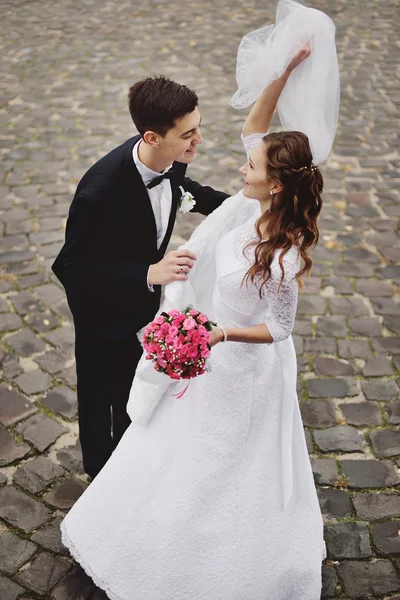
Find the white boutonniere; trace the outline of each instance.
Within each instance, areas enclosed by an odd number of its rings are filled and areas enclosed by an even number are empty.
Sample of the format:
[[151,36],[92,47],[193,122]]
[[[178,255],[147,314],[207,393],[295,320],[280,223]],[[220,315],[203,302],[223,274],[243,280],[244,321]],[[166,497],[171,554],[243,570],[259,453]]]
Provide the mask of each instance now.
[[179,212],[186,213],[192,210],[192,209],[196,203],[196,202],[193,195],[189,192],[184,190],[182,186],[179,186],[180,192],[181,190],[182,195],[179,202]]

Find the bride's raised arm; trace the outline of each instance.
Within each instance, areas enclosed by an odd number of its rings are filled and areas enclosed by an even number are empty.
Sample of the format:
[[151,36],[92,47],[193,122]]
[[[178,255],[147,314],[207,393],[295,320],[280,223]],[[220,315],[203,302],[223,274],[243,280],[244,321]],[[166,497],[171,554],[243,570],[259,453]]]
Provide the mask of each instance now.
[[309,44],[306,44],[293,58],[284,72],[280,77],[276,79],[267,87],[263,91],[253,106],[243,126],[242,131],[243,136],[246,137],[258,133],[264,133],[268,132],[279,98],[293,70],[307,58],[311,52]]

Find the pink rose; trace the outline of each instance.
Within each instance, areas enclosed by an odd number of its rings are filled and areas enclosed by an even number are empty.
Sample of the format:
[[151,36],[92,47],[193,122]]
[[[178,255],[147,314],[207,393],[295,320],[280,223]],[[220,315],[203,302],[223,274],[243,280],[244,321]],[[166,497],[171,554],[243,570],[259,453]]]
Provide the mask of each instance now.
[[190,345],[188,350],[187,353],[188,357],[192,358],[196,358],[198,355],[198,351],[197,346],[193,345]]
[[197,344],[200,342],[201,338],[200,332],[196,331],[193,333],[192,339],[192,343]]
[[177,326],[171,325],[169,330],[169,334],[174,337],[178,335],[179,331]]
[[168,345],[173,345],[174,341],[175,338],[169,334],[169,335],[166,336],[165,341]]
[[204,335],[208,333],[207,329],[202,325],[199,325],[198,330],[198,332],[202,335]]
[[196,326],[196,324],[195,320],[191,318],[188,318],[183,321],[183,327],[188,331],[192,329]]
[[202,322],[202,324],[208,321],[208,317],[205,314],[201,313],[200,313],[198,318],[201,324]]
[[180,377],[178,373],[172,372],[170,375],[171,378],[175,380],[180,380]]
[[176,318],[179,322],[180,323],[182,323],[186,318],[186,316],[185,315],[180,313]]
[[172,317],[176,317],[180,315],[180,311],[176,309],[173,309],[169,311],[168,314],[169,315]]
[[194,309],[190,309],[188,313],[189,315],[193,316],[197,316],[199,314],[198,311],[197,311]]
[[178,350],[182,348],[182,342],[179,338],[175,338],[173,343],[173,347]]
[[178,319],[174,319],[172,322],[172,326],[177,328],[178,330],[179,328],[181,323],[180,322]]
[[210,350],[208,348],[206,349],[201,351],[201,357],[204,358],[208,358],[210,354]]
[[170,325],[167,323],[165,322],[161,325],[160,330],[163,334],[165,334],[169,333],[170,329]]
[[154,319],[154,323],[160,325],[164,323],[164,317],[160,315]]

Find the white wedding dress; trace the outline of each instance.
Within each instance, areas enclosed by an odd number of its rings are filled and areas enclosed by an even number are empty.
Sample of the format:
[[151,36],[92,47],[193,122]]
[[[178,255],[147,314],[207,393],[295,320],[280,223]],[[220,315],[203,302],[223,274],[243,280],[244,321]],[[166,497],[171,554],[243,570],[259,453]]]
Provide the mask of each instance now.
[[[223,236],[218,243],[215,256],[217,276],[211,317],[225,325],[241,327],[263,322],[267,324],[275,343],[269,344],[220,343],[211,350],[211,371],[191,381],[188,391],[180,400],[165,393],[147,426],[132,423],[104,468],[73,507],[62,524],[63,542],[86,571],[112,600],[319,600],[321,592],[321,563],[324,554],[323,527],[297,402],[293,410],[293,431],[289,433],[295,449],[293,491],[287,506],[283,503],[282,434],[282,403],[284,382],[282,354],[294,352],[290,333],[294,325],[298,291],[295,274],[300,269],[297,250],[292,248],[284,258],[285,281],[278,295],[278,287],[281,275],[277,252],[272,265],[272,275],[260,299],[256,285],[240,285],[254,254],[254,248],[242,253],[246,243],[255,237],[254,225],[261,212],[257,203],[252,218]],[[292,371],[289,376],[295,382],[297,373]]]

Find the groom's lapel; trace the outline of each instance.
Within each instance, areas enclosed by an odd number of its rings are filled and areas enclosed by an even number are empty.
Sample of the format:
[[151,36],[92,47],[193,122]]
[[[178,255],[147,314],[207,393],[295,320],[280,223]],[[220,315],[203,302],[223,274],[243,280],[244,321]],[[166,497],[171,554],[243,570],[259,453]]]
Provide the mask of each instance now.
[[127,217],[132,219],[130,223],[136,223],[137,230],[146,243],[156,248],[157,244],[157,229],[153,210],[148,193],[148,191],[133,161],[132,151],[135,144],[141,138],[138,136],[129,140],[124,153],[124,164],[125,184],[127,197],[124,207],[124,212]]
[[160,247],[159,251],[163,256],[165,252],[171,237],[175,222],[178,205],[181,196],[181,192],[179,186],[181,182],[179,181],[171,183],[172,195],[172,199],[171,210],[167,230],[163,241]]

